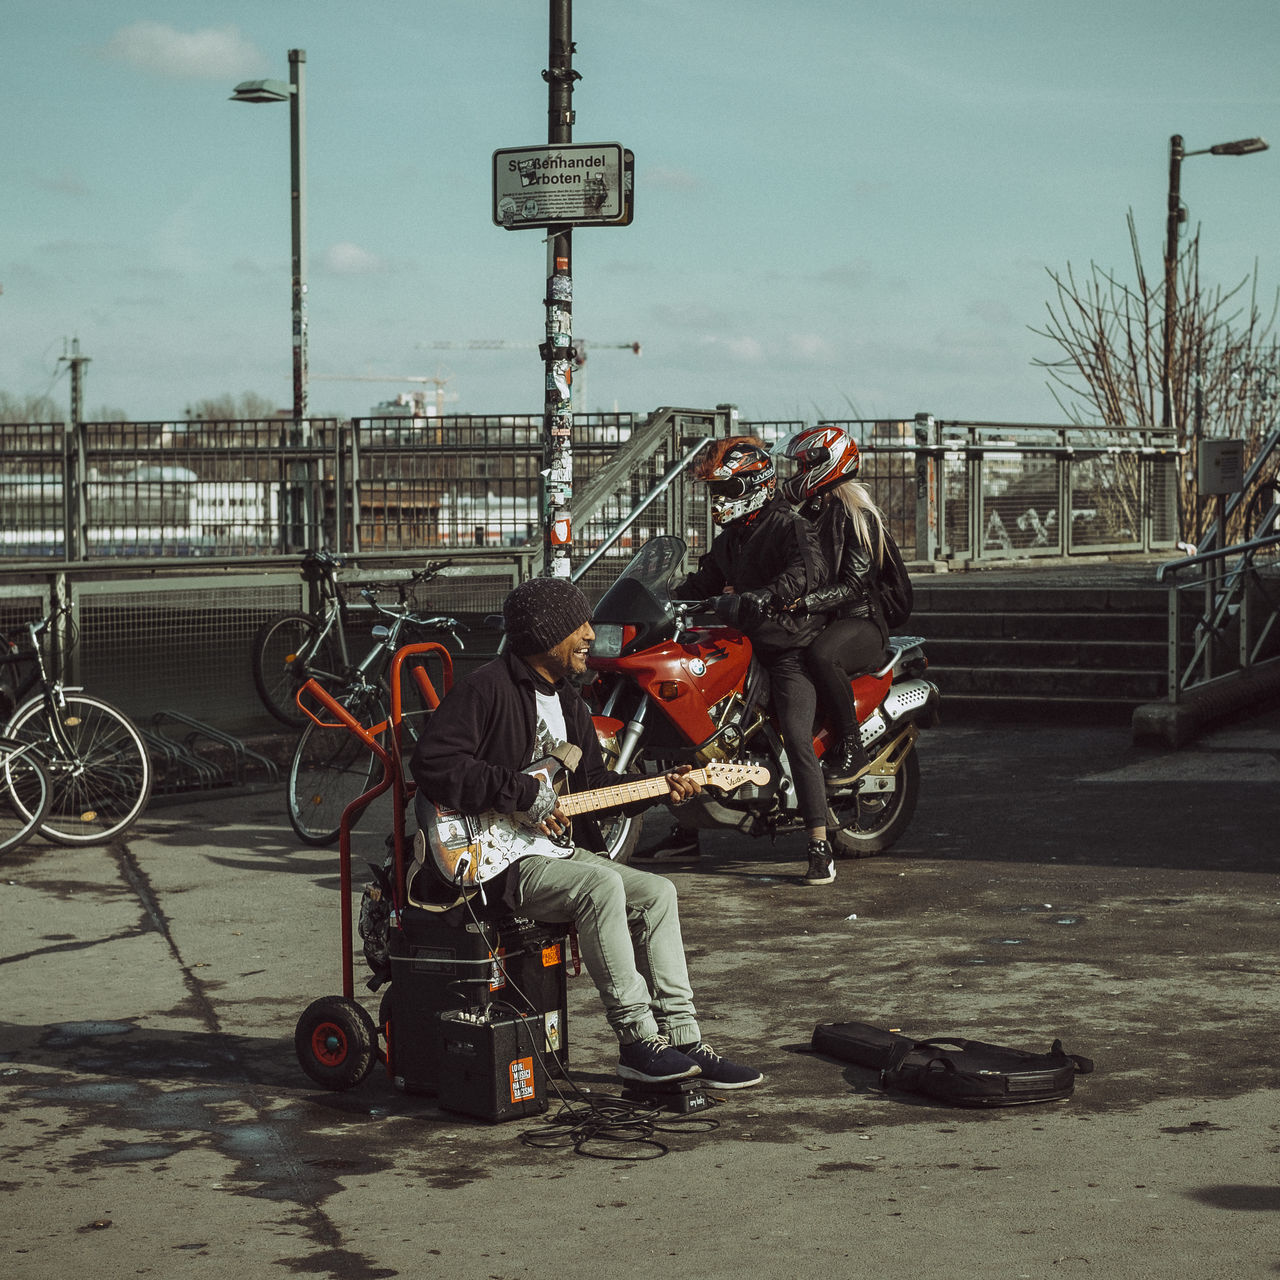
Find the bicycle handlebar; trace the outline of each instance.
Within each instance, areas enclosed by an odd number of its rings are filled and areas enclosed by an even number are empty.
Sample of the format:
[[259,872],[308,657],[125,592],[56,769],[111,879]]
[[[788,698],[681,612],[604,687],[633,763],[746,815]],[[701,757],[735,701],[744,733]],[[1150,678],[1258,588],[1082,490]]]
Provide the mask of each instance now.
[[454,617],[446,615],[435,615],[426,617],[396,608],[380,604],[374,597],[373,588],[362,588],[361,593],[374,611],[392,619],[402,628],[407,625],[428,629],[447,631],[461,650],[466,648],[459,633],[470,629]]

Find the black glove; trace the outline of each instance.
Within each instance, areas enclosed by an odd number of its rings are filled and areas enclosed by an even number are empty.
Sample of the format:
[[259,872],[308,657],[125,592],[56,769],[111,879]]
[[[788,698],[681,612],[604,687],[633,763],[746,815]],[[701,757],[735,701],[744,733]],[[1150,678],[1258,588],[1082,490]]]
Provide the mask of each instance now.
[[718,617],[728,625],[740,630],[750,629],[776,610],[772,593],[765,591],[743,591],[732,593],[725,593],[715,599],[714,608]]

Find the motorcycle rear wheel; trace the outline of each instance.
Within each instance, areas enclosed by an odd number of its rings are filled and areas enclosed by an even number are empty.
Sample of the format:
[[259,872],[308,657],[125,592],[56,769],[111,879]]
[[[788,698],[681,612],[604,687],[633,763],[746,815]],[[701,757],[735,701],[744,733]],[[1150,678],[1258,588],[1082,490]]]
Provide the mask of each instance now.
[[828,839],[836,856],[852,858],[866,857],[885,852],[900,838],[913,817],[920,792],[920,771],[917,753],[913,747],[902,760],[895,790],[884,794],[867,796],[856,793],[832,797],[829,805],[831,820],[828,826]]

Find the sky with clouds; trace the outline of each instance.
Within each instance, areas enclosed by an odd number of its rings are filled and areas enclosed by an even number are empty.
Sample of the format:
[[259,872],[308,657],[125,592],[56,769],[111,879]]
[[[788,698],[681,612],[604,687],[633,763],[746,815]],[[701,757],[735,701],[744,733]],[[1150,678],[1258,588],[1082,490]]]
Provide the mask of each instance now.
[[[578,0],[574,5],[576,142],[619,141],[637,156],[634,224],[574,233],[575,332],[592,350],[575,408],[738,405],[746,418],[903,417],[924,409],[948,420],[1062,422],[1035,358],[1057,354],[1040,336],[1054,271],[1096,263],[1130,273],[1126,212],[1134,210],[1148,272],[1159,275],[1171,133],[1192,149],[1260,134],[1276,149],[1253,157],[1190,157],[1183,167],[1182,195],[1202,233],[1202,276],[1231,285],[1257,268],[1265,295],[1280,287],[1280,9],[1273,0],[971,0],[794,0]],[[310,399],[313,413],[359,414],[409,385],[328,378],[446,378],[447,412],[541,412],[546,253],[539,231],[506,231],[491,223],[491,152],[547,140],[547,0],[279,0],[9,1],[1,22],[6,171],[0,198],[0,391],[66,400],[65,342],[74,336],[89,358],[85,402],[142,420],[175,418],[194,400],[246,392],[291,402],[288,108],[230,103],[233,85],[247,78],[288,78],[288,49],[306,50]]]

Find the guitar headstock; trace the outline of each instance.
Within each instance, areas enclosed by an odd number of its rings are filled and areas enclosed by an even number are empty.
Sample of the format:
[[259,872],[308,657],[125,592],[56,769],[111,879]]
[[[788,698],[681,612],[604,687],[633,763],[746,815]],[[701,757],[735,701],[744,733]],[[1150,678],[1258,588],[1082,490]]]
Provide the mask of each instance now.
[[704,783],[726,791],[731,791],[747,783],[761,786],[769,782],[771,776],[769,770],[761,764],[738,764],[723,762],[714,762],[703,766]]

